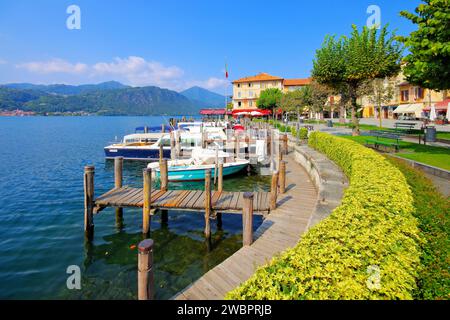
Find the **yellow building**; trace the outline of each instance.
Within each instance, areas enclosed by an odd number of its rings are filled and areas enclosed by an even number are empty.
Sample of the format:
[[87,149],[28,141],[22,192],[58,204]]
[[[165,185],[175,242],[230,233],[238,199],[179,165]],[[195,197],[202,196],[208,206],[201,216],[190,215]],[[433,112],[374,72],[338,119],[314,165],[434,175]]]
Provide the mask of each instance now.
[[[403,116],[416,119],[424,118],[423,109],[431,105],[435,104],[444,100],[445,96],[445,92],[439,92],[423,88],[419,86],[412,85],[406,81],[402,72],[395,79],[395,86],[393,98],[387,103],[382,106],[382,118],[387,119],[396,119]],[[363,115],[364,118],[374,117],[378,118],[378,108],[366,97],[362,97]]]
[[310,79],[286,79],[268,74],[269,73],[261,73],[257,75],[239,79],[232,82],[233,86],[233,109],[257,109],[256,101],[259,97],[261,92],[270,88],[276,88],[284,92],[296,90],[310,83]]

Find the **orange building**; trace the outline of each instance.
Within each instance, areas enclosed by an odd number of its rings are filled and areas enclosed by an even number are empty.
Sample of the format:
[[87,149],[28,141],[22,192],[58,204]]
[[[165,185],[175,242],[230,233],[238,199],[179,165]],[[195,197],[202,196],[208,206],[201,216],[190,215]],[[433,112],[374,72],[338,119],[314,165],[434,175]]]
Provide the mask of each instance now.
[[233,97],[232,101],[234,110],[243,109],[257,109],[256,101],[259,97],[261,92],[270,88],[277,88],[283,92],[287,92],[300,89],[302,86],[309,85],[311,81],[311,78],[301,79],[285,79],[281,77],[271,75],[267,73],[261,73],[254,76],[246,77],[233,81]]

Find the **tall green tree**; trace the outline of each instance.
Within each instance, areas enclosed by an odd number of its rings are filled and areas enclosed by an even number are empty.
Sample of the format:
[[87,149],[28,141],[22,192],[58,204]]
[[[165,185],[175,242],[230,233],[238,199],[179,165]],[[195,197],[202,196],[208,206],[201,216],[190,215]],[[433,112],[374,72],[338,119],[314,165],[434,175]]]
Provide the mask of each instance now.
[[299,90],[290,91],[282,95],[281,104],[281,109],[285,112],[290,112],[304,109],[305,105],[304,106],[302,92],[299,88]]
[[321,84],[314,80],[313,80],[310,85],[302,88],[301,96],[302,102],[305,106],[308,106],[310,111],[314,113],[322,113],[329,98],[333,94],[333,90],[329,87]]
[[371,81],[367,84],[367,89],[368,91],[367,96],[370,102],[374,104],[378,111],[379,127],[382,128],[382,106],[388,103],[393,99],[395,91],[396,83],[394,78],[390,78],[380,79],[378,78]]
[[411,83],[425,88],[437,90],[445,90],[450,89],[450,0],[424,0],[415,10],[415,14],[404,10],[400,14],[411,21],[418,26],[417,30],[412,32],[408,37],[401,37],[399,38],[406,46],[411,53],[404,58],[406,63],[404,71],[407,80]]
[[272,109],[280,107],[283,93],[277,88],[270,88],[261,92],[259,98],[258,98],[256,103],[258,108],[264,109],[268,109],[272,110]]
[[361,33],[354,24],[349,38],[344,36],[337,39],[332,36],[327,36],[322,47],[316,51],[316,56],[313,62],[312,76],[318,83],[337,89],[346,88],[350,99],[353,125],[353,135],[359,135],[359,122],[356,113],[358,107],[357,100],[359,96],[358,92],[363,84],[369,80],[394,76],[400,71],[400,65],[402,53],[402,45],[396,41],[395,35],[389,32],[386,26],[379,30],[375,28],[362,27]]

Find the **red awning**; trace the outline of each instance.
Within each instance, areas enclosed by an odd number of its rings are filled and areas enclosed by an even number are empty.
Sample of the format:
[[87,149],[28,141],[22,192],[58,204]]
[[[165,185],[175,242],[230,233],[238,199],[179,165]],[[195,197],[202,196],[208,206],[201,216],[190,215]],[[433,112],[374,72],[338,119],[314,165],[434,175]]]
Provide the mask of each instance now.
[[[435,104],[435,110],[438,111],[447,111],[448,106],[450,102],[450,98],[449,98]],[[431,107],[427,106],[427,107],[422,110],[427,112],[431,111]]]
[[253,115],[251,114],[258,116],[266,116],[271,114],[271,112],[270,110],[262,109],[236,109],[232,111],[233,116],[234,115]]
[[201,115],[224,115],[226,114],[231,115],[232,113],[230,111],[226,112],[225,109],[201,109],[200,112]]

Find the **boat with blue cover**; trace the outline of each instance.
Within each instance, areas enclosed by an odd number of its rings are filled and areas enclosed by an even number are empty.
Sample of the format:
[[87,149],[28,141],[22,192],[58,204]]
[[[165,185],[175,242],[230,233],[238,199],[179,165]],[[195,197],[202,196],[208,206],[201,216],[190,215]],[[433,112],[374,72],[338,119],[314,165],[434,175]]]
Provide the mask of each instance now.
[[[192,150],[192,157],[189,159],[184,159],[168,161],[168,180],[173,182],[180,181],[195,181],[204,180],[206,170],[211,169],[211,178],[215,177],[219,162],[223,163],[223,177],[229,176],[238,173],[249,166],[249,160],[243,159],[233,159],[232,155],[228,153],[220,151],[209,149],[196,148]],[[160,172],[159,163],[150,163],[147,167],[152,169],[152,177],[157,180],[160,179]]]

